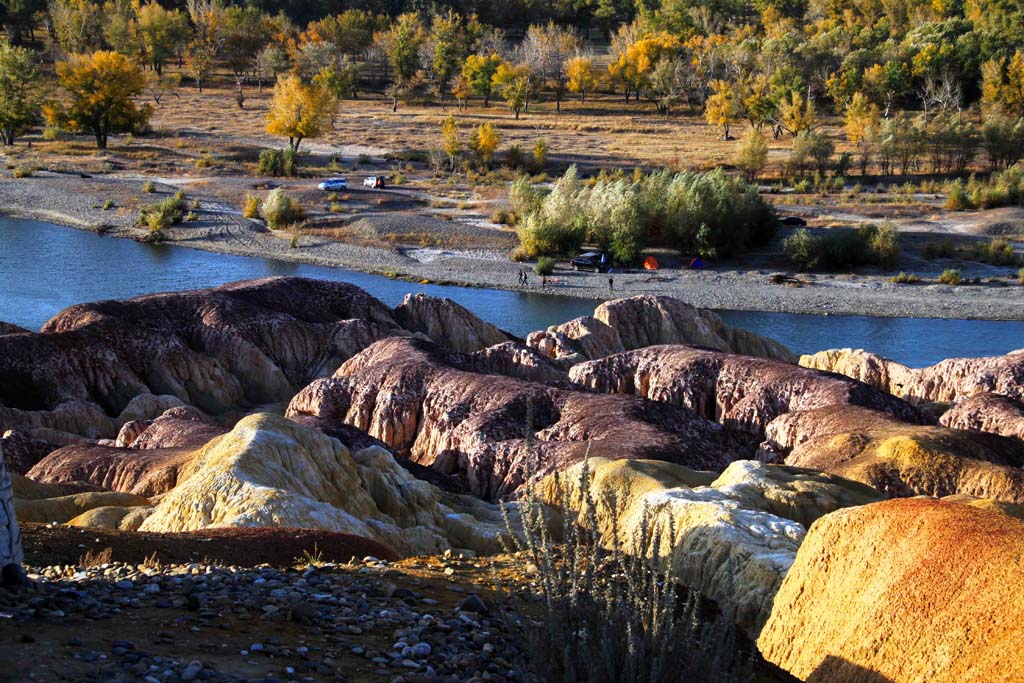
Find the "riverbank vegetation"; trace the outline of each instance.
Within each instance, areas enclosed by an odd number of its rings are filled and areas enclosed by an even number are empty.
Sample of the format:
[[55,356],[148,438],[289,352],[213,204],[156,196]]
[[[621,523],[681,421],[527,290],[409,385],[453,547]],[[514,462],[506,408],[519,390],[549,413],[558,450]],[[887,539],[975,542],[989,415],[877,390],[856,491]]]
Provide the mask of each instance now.
[[517,231],[520,241],[519,253],[527,259],[542,255],[572,254],[584,243],[593,244],[610,253],[617,263],[632,264],[647,246],[669,246],[684,254],[699,255],[706,258],[725,258],[766,243],[774,234],[776,218],[772,209],[752,186],[719,170],[708,173],[675,173],[668,171],[622,177],[606,174],[588,182],[580,179],[574,166],[549,189],[535,187],[525,178],[516,181],[510,191],[513,215],[522,216]]
[[785,240],[783,250],[788,259],[800,270],[843,271],[866,265],[876,265],[891,268],[899,261],[900,243],[898,233],[891,224],[865,225],[858,229],[833,229],[826,231],[824,235],[816,235],[805,229],[799,229]]

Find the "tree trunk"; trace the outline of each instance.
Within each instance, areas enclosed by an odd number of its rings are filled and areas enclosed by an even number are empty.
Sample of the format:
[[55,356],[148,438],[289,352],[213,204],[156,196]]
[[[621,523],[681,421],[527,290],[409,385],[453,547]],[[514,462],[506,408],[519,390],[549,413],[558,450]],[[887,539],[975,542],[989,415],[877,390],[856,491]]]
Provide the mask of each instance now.
[[398,98],[396,95],[394,98],[393,96],[392,107],[392,111],[393,113],[397,112],[398,104]]
[[97,147],[99,149],[106,149],[107,145],[107,135],[100,130],[96,130],[95,135]]
[[19,531],[13,503],[13,490],[1,449],[0,450],[0,568],[5,568],[9,565],[20,565],[23,561],[23,557]]

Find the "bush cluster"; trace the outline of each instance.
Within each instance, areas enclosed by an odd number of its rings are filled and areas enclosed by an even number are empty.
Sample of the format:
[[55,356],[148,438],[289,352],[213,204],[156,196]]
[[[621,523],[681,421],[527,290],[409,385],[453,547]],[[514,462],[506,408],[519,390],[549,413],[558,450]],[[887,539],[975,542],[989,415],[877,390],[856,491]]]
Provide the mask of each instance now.
[[784,253],[795,266],[803,271],[821,270],[826,271],[841,271],[865,265],[878,265],[891,268],[899,261],[900,243],[897,231],[890,223],[880,225],[868,224],[856,230],[848,229],[833,229],[823,236],[818,236],[805,229],[799,229],[786,239],[783,246]]
[[1007,206],[1017,206],[1024,205],[1024,166],[1018,164],[1003,171],[994,173],[983,181],[973,177],[966,183],[960,180],[949,183],[946,188],[946,198],[945,207],[950,210],[985,209]]
[[989,243],[979,242],[974,244],[970,253],[970,259],[977,261],[1002,266],[1015,266],[1021,264],[1021,259],[1016,253],[1013,246],[1008,240],[1001,238],[994,238]]
[[160,237],[164,230],[184,220],[188,206],[183,193],[179,192],[155,204],[140,209],[137,224],[146,226],[154,236]]
[[281,228],[297,222],[302,219],[304,212],[301,206],[285,193],[283,189],[278,188],[273,190],[268,194],[261,207],[261,213],[268,226],[273,229]]
[[278,149],[265,149],[260,152],[258,160],[258,174],[279,177],[291,177],[298,174],[298,154],[295,150],[289,149],[284,150]]
[[956,269],[945,269],[938,280],[943,284],[950,285],[960,285],[962,282],[962,276],[960,270]]
[[591,182],[582,182],[573,166],[547,192],[536,188],[525,179],[514,182],[509,196],[513,214],[523,217],[517,230],[522,250],[527,257],[572,253],[585,243],[594,244],[606,251],[619,263],[633,263],[645,246],[655,244],[673,247],[685,255],[696,254],[708,259],[723,258],[766,243],[773,235],[777,222],[774,211],[758,194],[756,188],[740,179],[723,174],[720,170],[708,173],[676,173],[664,170],[649,175],[635,174],[632,178],[603,176]]

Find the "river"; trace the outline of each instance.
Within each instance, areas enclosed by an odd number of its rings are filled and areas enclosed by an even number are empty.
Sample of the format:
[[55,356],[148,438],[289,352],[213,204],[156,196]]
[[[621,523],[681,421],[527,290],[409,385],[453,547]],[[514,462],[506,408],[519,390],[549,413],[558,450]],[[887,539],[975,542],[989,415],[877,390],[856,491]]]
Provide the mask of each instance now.
[[[520,335],[593,312],[594,301],[544,294],[435,285],[423,285],[353,271],[265,259],[220,254],[167,245],[147,245],[35,221],[0,217],[0,320],[35,330],[60,310],[76,303],[136,296],[149,293],[208,287],[233,281],[279,275],[289,275],[346,281],[356,285],[394,306],[410,291],[450,298],[507,331]],[[998,355],[1024,346],[1024,322],[827,316],[738,311],[718,311],[728,323],[775,338],[801,354],[836,347],[862,348],[915,367],[931,364],[948,357]]]

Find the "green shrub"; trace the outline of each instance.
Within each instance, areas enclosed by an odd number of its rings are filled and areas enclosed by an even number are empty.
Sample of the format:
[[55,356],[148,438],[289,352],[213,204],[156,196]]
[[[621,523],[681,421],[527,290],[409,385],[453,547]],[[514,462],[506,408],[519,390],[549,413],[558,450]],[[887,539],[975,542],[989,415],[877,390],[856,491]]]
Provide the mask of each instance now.
[[797,230],[783,242],[783,253],[800,270],[842,271],[866,265],[894,266],[898,261],[900,250],[899,236],[895,228],[890,224],[866,225],[857,230],[845,229],[832,229],[819,238],[804,228]]
[[14,178],[27,178],[32,176],[37,169],[31,166],[17,166],[12,170],[12,174]]
[[187,205],[182,197],[177,194],[157,203],[140,209],[138,219],[138,224],[148,227],[151,233],[158,235],[168,228],[182,221],[185,216]]
[[390,177],[390,183],[393,185],[401,185],[406,184],[407,180],[405,172],[400,170],[396,170]]
[[106,211],[114,208],[115,204],[114,200],[108,199],[102,204],[102,209]]
[[277,177],[292,177],[298,174],[298,153],[290,149],[283,150],[277,149],[263,149],[259,155],[257,169],[259,174]]
[[345,206],[338,202],[332,202],[329,206],[329,212],[334,213],[343,213],[345,210]]
[[914,284],[920,282],[920,277],[915,274],[909,274],[902,271],[897,275],[890,279],[893,284]]
[[894,267],[899,260],[900,250],[900,240],[898,232],[892,223],[886,222],[880,226],[870,225],[861,228],[862,236],[867,240],[872,262],[885,267]]
[[547,257],[540,257],[537,262],[534,270],[537,275],[546,276],[551,275],[554,271],[556,263],[554,259]]
[[145,181],[142,185],[142,193],[155,193],[156,189],[155,184],[151,181]]
[[185,222],[195,222],[199,220],[199,216],[194,211],[190,211],[185,217]]
[[526,167],[526,156],[521,147],[517,145],[513,145],[506,151],[505,158],[505,165],[512,169],[522,169]]
[[584,183],[579,179],[574,166],[546,192],[536,189],[525,179],[516,180],[510,189],[510,201],[514,213],[520,217],[518,234],[524,251],[531,256],[572,252],[584,243],[592,243],[609,252],[617,262],[628,263],[636,259],[641,249],[650,244],[673,246],[686,255],[698,254],[705,258],[724,258],[770,241],[777,223],[773,210],[759,195],[755,187],[719,171],[708,173],[677,173],[663,171],[647,175],[639,173],[630,178],[622,174],[605,174]]
[[944,203],[944,209],[956,211],[965,210],[972,207],[970,198],[967,193],[966,187],[962,180],[957,180],[948,185],[946,191],[946,199]]
[[247,194],[244,206],[242,212],[243,217],[249,219],[260,219],[260,200],[258,196],[251,194]]
[[261,212],[269,227],[276,230],[300,221],[304,214],[302,207],[286,194],[283,189],[278,188],[271,191],[263,202],[261,208]]
[[194,164],[197,169],[211,168],[219,165],[216,159],[211,153],[206,153],[195,160]]
[[489,218],[491,222],[500,225],[511,225],[515,223],[515,215],[509,211],[501,208],[499,208],[492,211]]
[[939,279],[940,283],[954,286],[962,284],[962,277],[961,272],[957,269],[945,269]]
[[819,263],[821,248],[821,240],[813,235],[806,228],[800,228],[786,238],[783,244],[783,253],[799,270],[806,271],[816,269]]
[[357,164],[362,165],[367,165],[372,163],[372,159],[370,155],[365,153],[360,153],[357,159]]
[[972,248],[971,257],[974,260],[1001,266],[1014,266],[1019,264],[1021,260],[1016,253],[1013,246],[1008,240],[1001,238],[995,238],[988,243],[975,243]]

